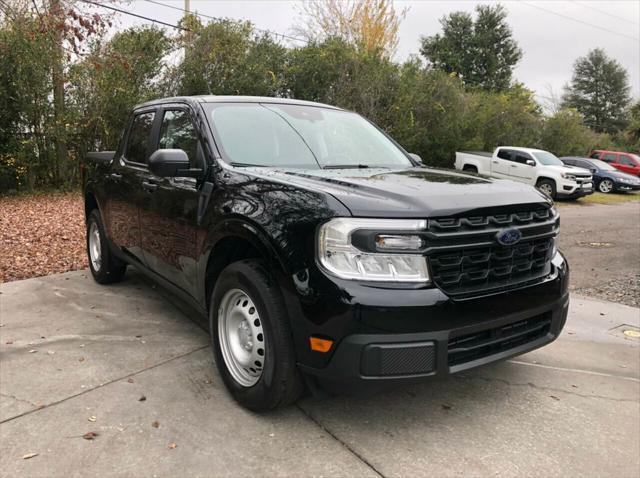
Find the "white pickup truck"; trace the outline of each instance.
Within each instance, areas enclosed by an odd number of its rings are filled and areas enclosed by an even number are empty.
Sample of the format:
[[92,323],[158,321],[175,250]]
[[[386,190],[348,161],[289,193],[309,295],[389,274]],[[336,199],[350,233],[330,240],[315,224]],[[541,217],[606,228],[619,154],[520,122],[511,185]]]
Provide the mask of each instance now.
[[593,193],[593,181],[590,171],[580,168],[568,166],[551,153],[543,150],[518,147],[502,146],[495,149],[494,153],[482,152],[456,152],[455,168],[459,170],[477,173],[497,178],[510,179],[527,183],[537,187],[543,193],[553,198],[576,198]]

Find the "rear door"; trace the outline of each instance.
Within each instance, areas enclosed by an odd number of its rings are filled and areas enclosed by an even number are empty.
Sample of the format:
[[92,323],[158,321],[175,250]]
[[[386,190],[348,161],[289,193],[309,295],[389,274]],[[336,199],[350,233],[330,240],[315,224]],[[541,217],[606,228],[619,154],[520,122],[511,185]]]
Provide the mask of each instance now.
[[141,183],[148,174],[146,163],[151,150],[151,143],[156,117],[155,109],[146,109],[135,112],[131,120],[121,153],[114,162],[112,169],[107,178],[107,206],[106,210],[108,235],[113,242],[121,248],[123,252],[135,258],[140,262],[145,262],[141,246],[141,234],[139,212],[139,208],[144,198]]
[[509,177],[509,167],[511,163],[511,159],[513,152],[512,150],[505,148],[499,148],[496,154],[491,161],[491,175],[496,177],[507,178]]
[[[197,217],[199,194],[197,181],[193,178],[160,178],[151,174],[146,181],[154,186],[146,191],[146,197],[141,208],[142,245],[146,261],[150,269],[182,289],[195,296],[197,277]],[[203,168],[204,156],[190,109],[185,105],[166,105],[159,112],[159,131],[153,149],[183,149],[189,157],[191,167]]]

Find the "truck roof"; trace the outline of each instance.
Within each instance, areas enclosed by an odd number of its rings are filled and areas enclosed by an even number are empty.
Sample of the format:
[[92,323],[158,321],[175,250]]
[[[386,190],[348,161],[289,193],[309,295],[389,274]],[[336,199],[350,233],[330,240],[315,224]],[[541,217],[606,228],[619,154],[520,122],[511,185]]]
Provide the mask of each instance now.
[[495,149],[502,148],[511,149],[516,151],[527,152],[525,153],[543,152],[547,152],[547,151],[539,149],[534,148],[530,148],[513,146],[499,146]]
[[340,110],[340,108],[322,103],[285,98],[272,97],[250,96],[218,95],[198,95],[196,96],[181,96],[160,98],[137,105],[134,109],[168,103],[225,103],[229,102],[238,103],[265,103],[286,104],[312,106]]

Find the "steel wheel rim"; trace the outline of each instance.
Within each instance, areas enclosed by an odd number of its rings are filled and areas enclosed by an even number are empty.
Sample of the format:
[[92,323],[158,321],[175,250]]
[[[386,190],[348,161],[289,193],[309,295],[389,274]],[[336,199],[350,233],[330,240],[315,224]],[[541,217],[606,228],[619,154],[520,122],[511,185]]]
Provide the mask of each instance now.
[[90,259],[92,266],[95,271],[99,271],[101,266],[101,249],[100,234],[98,226],[96,222],[92,222],[89,229],[89,253]]
[[220,350],[228,371],[237,383],[244,387],[250,387],[256,384],[260,378],[264,367],[266,351],[262,321],[252,300],[245,292],[239,289],[230,289],[222,298],[218,312],[218,333]]
[[604,180],[600,183],[599,188],[600,192],[607,193],[611,192],[612,188],[613,190],[613,185],[611,181],[609,180]]
[[548,184],[544,183],[546,184],[541,184],[538,189],[546,195],[550,197],[553,195],[553,191],[552,187]]

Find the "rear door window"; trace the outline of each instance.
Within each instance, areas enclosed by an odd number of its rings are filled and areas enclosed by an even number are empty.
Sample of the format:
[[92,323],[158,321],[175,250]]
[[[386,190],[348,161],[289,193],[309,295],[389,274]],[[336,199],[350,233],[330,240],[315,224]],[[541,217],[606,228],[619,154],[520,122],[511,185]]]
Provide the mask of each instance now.
[[617,157],[617,155],[612,153],[608,153],[604,155],[602,159],[607,162],[614,162],[615,164]]
[[600,152],[593,152],[590,157],[595,159],[599,159],[601,154]]
[[511,150],[505,149],[500,149],[497,154],[498,158],[505,160],[511,161],[512,159],[512,154]]
[[142,164],[146,164],[151,151],[151,135],[155,112],[147,112],[135,116],[130,129],[128,137],[127,146],[124,156],[127,161]]

